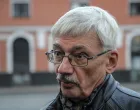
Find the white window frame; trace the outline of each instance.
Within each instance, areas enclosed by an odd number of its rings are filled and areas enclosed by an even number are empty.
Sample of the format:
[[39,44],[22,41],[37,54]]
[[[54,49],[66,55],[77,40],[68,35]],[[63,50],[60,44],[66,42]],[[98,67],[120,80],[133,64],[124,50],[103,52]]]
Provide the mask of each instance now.
[[13,17],[14,17],[15,14],[14,9],[14,4],[19,3],[27,3],[29,8],[28,7],[28,12],[29,16],[28,17],[32,16],[31,15],[31,0],[10,0],[10,8],[8,9],[10,9],[9,13],[10,11],[10,16]]

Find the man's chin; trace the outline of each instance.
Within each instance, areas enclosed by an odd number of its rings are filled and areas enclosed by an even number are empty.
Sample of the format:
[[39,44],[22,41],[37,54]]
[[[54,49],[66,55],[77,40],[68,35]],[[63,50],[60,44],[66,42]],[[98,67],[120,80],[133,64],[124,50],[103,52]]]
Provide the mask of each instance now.
[[69,98],[76,98],[79,92],[79,90],[77,89],[79,89],[76,85],[76,84],[71,83],[67,83],[61,82],[61,90],[63,95]]

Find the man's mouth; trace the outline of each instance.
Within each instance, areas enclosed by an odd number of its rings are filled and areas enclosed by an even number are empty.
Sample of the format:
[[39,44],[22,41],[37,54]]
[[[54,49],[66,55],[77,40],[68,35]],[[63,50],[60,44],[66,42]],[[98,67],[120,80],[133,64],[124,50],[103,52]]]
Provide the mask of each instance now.
[[61,86],[65,87],[63,88],[69,89],[73,87],[74,86],[76,85],[73,83],[67,82],[63,82],[62,80],[61,85]]
[[57,80],[61,83],[63,83],[69,85],[67,84],[71,85],[69,84],[73,85],[77,85],[77,84],[71,81],[65,80]]

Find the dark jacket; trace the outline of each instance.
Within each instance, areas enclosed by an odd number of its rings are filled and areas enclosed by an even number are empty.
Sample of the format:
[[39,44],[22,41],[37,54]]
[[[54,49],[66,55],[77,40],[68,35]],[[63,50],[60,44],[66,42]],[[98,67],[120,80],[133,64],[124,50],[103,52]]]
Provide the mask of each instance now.
[[[99,90],[97,92],[93,99],[88,105],[83,108],[83,110],[140,110],[140,94],[132,90],[126,88],[122,86],[114,79],[112,75],[107,75],[107,77],[106,79]],[[55,100],[54,100],[48,105],[43,109],[40,110],[63,110],[59,99],[59,93],[58,95]]]

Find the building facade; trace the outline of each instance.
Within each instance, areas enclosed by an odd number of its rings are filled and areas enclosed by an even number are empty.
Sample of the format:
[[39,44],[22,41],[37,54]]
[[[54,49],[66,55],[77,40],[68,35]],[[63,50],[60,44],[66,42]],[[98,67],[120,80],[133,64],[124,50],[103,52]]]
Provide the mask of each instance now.
[[[58,19],[62,15],[69,10],[81,6],[87,6],[89,5],[98,6],[106,10],[114,16],[118,22],[121,31],[117,39],[117,43],[119,54],[119,62],[117,68],[117,70],[129,71],[130,80],[133,81],[139,80],[140,76],[140,71],[139,73],[140,65],[140,0],[116,0],[118,1],[110,0],[103,0],[105,1],[97,0],[40,0],[0,0],[0,74],[6,74],[10,75],[17,74],[34,74],[37,72],[49,72],[53,71],[53,65],[48,62],[46,57],[44,53],[50,49],[51,49],[51,39],[49,36],[51,27]],[[131,71],[135,69],[137,71]],[[127,72],[126,76],[129,74]]]

